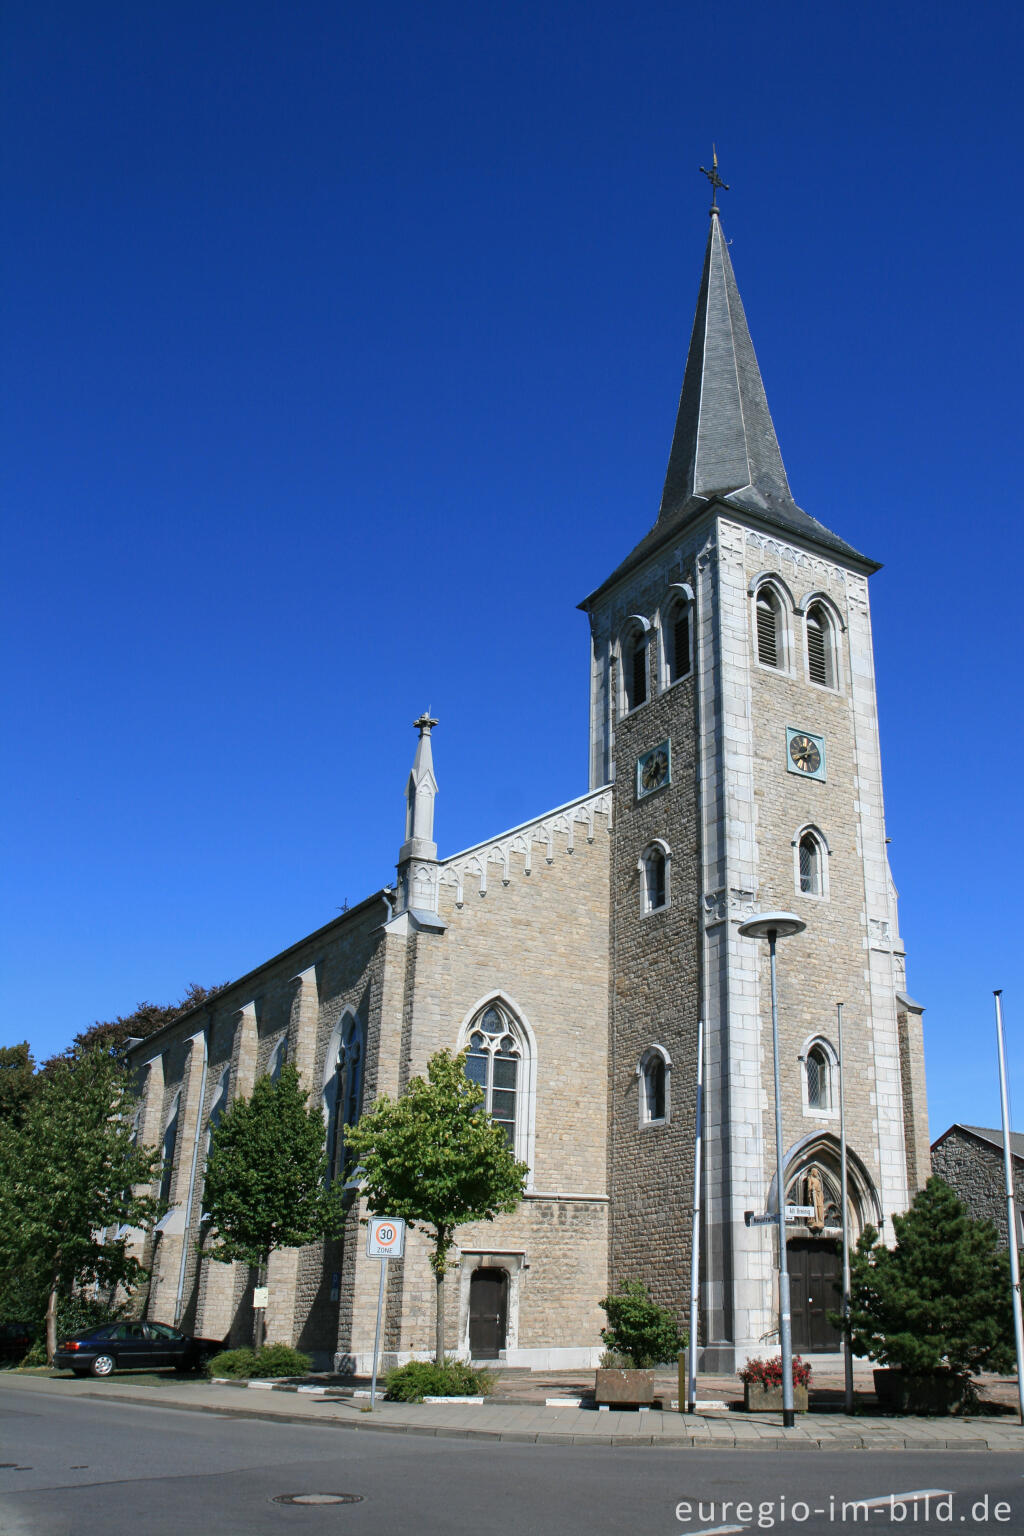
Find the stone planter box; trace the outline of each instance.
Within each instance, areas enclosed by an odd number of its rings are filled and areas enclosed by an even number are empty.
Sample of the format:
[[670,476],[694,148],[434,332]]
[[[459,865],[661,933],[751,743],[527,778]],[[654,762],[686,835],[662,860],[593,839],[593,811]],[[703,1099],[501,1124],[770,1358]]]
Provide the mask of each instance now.
[[944,1415],[958,1411],[963,1397],[963,1384],[960,1378],[948,1372],[915,1375],[895,1368],[873,1370],[874,1384],[879,1408],[884,1411],[928,1415]]
[[648,1406],[652,1405],[654,1392],[654,1372],[645,1370],[598,1369],[596,1373],[595,1392],[595,1404],[622,1408]]
[[[744,1383],[744,1409],[750,1412],[781,1412],[783,1408],[783,1392],[781,1383],[776,1387],[765,1387],[758,1383]],[[806,1385],[793,1384],[793,1404],[795,1411],[804,1412],[808,1411],[808,1390]]]

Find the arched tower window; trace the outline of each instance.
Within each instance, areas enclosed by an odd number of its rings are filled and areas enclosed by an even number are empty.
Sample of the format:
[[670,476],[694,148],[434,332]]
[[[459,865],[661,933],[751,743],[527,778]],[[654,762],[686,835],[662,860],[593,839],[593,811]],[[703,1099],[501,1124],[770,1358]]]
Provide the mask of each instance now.
[[828,880],[828,847],[819,831],[813,827],[805,827],[797,835],[794,841],[796,856],[795,881],[796,888],[802,895],[826,899],[829,893]]
[[764,584],[758,590],[755,603],[757,655],[761,664],[780,669],[784,664],[782,644],[782,612],[779,597],[770,585]]
[[645,915],[660,910],[669,905],[669,884],[670,850],[662,840],[658,839],[645,849],[638,863],[641,879],[642,910]]
[[670,609],[663,630],[663,642],[666,652],[666,664],[667,682],[671,684],[690,674],[692,663],[691,606],[684,598],[678,598]]
[[344,1177],[346,1169],[344,1126],[357,1124],[361,1110],[364,1057],[364,1042],[362,1028],[357,1018],[347,1013],[332,1039],[327,1065],[328,1074],[322,1094],[327,1125],[328,1184]]
[[666,1051],[660,1045],[653,1045],[646,1050],[641,1058],[637,1068],[640,1089],[639,1120],[641,1126],[666,1124],[669,1119],[669,1094],[671,1063]]
[[808,610],[805,617],[808,675],[812,682],[832,689],[836,686],[835,634],[830,616],[822,603],[815,603]]
[[837,1099],[838,1057],[830,1043],[822,1037],[814,1037],[806,1042],[801,1055],[803,1108],[805,1113],[830,1114],[834,1111]]
[[830,1105],[829,1063],[820,1045],[814,1045],[807,1055],[805,1065],[807,1080],[807,1091],[808,1107],[818,1109],[827,1109]]

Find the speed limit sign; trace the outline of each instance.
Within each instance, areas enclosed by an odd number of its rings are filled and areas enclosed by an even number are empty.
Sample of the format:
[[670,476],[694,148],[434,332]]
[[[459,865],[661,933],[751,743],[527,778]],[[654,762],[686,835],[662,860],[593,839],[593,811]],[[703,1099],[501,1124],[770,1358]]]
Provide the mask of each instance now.
[[404,1219],[390,1218],[376,1216],[369,1219],[367,1239],[367,1257],[381,1259],[402,1258],[404,1253],[405,1223]]

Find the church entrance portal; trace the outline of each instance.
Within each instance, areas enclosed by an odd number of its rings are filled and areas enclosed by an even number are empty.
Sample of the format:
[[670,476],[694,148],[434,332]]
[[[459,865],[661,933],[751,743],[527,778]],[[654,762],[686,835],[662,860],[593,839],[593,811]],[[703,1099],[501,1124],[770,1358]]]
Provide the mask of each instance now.
[[799,1353],[836,1351],[841,1347],[841,1333],[828,1321],[828,1312],[841,1310],[841,1258],[838,1244],[831,1240],[810,1238],[794,1238],[786,1242],[790,1280],[793,1350]]
[[471,1358],[476,1359],[497,1359],[506,1345],[506,1335],[509,1276],[504,1269],[480,1267],[473,1271],[470,1283],[469,1341]]

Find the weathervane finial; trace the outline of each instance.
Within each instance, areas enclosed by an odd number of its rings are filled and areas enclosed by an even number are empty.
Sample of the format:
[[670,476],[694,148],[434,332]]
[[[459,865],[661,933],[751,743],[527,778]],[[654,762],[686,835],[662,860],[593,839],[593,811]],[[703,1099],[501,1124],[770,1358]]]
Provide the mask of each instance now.
[[701,173],[707,177],[712,187],[713,199],[711,208],[709,211],[712,218],[720,212],[717,202],[717,193],[718,189],[729,190],[729,185],[719,176],[716,146],[713,143],[712,170],[707,170],[703,165],[699,168]]

